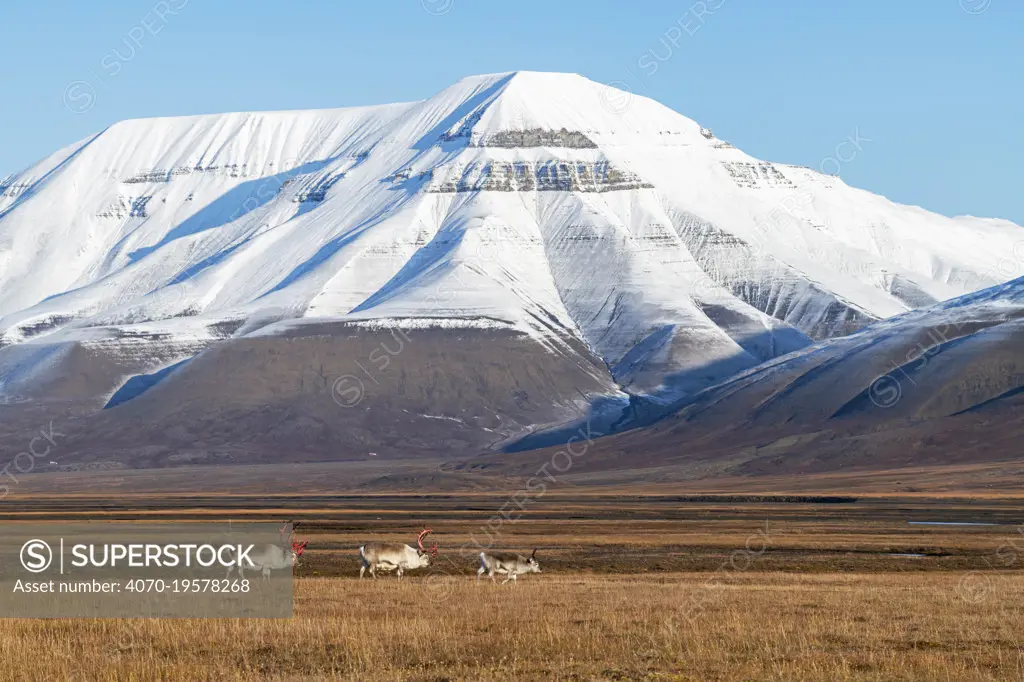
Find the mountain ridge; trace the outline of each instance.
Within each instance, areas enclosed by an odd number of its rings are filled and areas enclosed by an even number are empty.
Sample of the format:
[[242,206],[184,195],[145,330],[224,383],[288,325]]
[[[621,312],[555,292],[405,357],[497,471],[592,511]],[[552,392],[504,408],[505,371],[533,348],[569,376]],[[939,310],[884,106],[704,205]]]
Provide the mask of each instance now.
[[[292,338],[297,328],[361,327],[447,330],[453,340],[464,330],[483,330],[518,348],[521,343],[605,374],[581,397],[572,385],[544,389],[552,399],[521,432],[568,417],[559,404],[627,403],[631,394],[667,403],[816,341],[851,333],[872,322],[1001,282],[1013,275],[998,268],[1008,253],[1024,255],[1019,226],[995,219],[948,218],[893,203],[814,170],[754,159],[714,136],[708,129],[652,100],[595,83],[577,75],[512,72],[465,78],[426,100],[391,105],[141,119],[116,124],[0,182],[0,370],[0,399],[13,402],[48,400],[39,387],[59,380],[61,363],[78,351],[104,358],[105,375],[75,397],[102,407],[127,383],[244,339]],[[508,392],[517,392],[528,371],[509,369]],[[111,409],[115,413],[146,402],[148,391]],[[190,372],[186,364],[155,386],[178,380]],[[351,374],[350,364],[324,369],[336,377]],[[440,336],[423,361],[445,351]]]

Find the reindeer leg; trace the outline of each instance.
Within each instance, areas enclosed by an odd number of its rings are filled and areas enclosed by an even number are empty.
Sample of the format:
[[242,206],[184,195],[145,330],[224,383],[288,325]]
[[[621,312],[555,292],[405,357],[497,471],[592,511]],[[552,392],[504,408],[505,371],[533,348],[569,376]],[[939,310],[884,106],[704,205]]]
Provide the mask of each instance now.
[[503,585],[515,578],[515,572],[511,570],[508,572],[508,576],[501,584]]
[[398,580],[401,580],[403,575],[403,571],[401,566],[397,566],[397,576]]
[[476,576],[476,582],[478,585],[482,574],[486,572],[486,568],[482,565],[478,570]]
[[359,578],[362,579],[367,568],[365,564],[364,564],[360,567],[360,571]]
[[495,570],[491,569],[488,574],[492,582],[492,583],[496,583],[495,576],[494,578]]

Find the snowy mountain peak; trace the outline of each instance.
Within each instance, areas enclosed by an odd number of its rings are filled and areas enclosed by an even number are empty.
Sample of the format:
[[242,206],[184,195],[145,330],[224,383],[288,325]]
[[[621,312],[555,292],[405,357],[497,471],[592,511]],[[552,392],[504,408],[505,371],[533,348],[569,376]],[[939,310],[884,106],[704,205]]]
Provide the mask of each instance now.
[[[526,142],[551,142],[583,147],[596,145],[587,136],[612,143],[643,137],[660,142],[666,134],[682,135],[691,141],[699,140],[700,126],[654,101],[588,79],[576,74],[533,72],[520,72],[466,78],[437,97],[446,102],[462,100],[454,110],[460,117],[443,134],[444,139],[466,139],[479,146],[497,145],[502,147],[525,139],[522,135],[509,139],[509,133],[534,133],[525,137]],[[541,136],[542,132],[567,131],[575,136],[551,139]]]
[[[848,333],[874,320],[999,283],[1015,275],[997,265],[1020,245],[1021,229],[1007,222],[945,217],[890,202],[812,170],[760,161],[711,136],[696,123],[656,102],[570,74],[515,72],[465,78],[425,101],[368,107],[157,118],[122,122],[0,182],[0,346],[21,346],[19,357],[49,357],[32,351],[77,343],[114,352],[151,353],[153,368],[173,364],[226,337],[273,336],[301,326],[338,322],[374,326],[508,329],[527,336],[546,348],[583,347],[606,364],[621,387],[638,392],[690,391],[817,339]],[[23,376],[32,363],[18,361]]]

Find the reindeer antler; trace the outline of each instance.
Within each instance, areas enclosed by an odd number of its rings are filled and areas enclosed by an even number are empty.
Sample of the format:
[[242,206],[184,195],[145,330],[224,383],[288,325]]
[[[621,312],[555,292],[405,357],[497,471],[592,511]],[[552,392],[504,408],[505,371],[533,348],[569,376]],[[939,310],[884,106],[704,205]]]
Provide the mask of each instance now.
[[290,543],[292,550],[300,557],[308,543],[308,540],[300,542],[295,541],[295,536],[294,531],[298,524],[293,521],[285,521],[279,530],[279,533],[282,545],[286,543]]
[[437,557],[438,552],[438,548],[436,544],[428,550],[424,548],[422,542],[424,537],[429,534],[433,531],[428,528],[422,531],[419,535],[417,541],[420,551],[431,554],[431,556]]
[[533,559],[535,558],[536,553],[537,549],[535,547],[533,550],[530,558]]

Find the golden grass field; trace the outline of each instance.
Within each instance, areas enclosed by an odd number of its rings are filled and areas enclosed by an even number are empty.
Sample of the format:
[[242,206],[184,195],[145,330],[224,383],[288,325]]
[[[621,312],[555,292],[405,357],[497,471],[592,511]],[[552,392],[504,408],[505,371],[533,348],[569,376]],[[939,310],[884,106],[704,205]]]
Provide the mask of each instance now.
[[[514,517],[496,522],[503,496],[436,496],[289,498],[257,506],[251,500],[112,499],[25,500],[7,521],[67,518],[159,519],[181,521],[298,519],[298,534],[310,547],[296,573],[294,618],[285,620],[6,620],[0,624],[0,681],[10,680],[744,680],[1024,680],[1024,526],[1020,525],[1022,501],[1016,498],[863,498],[851,503],[695,501],[637,495],[552,496]],[[413,571],[401,583],[392,575],[359,581],[357,547],[369,538],[412,543],[422,527],[431,526],[441,554],[430,569]],[[498,547],[526,551],[536,546],[544,572],[503,587],[473,580],[476,542],[490,539]],[[926,519],[997,525],[918,525]]]
[[0,633],[0,680],[315,680],[320,679],[413,680],[1024,680],[1024,573],[968,574],[957,572],[826,575],[726,571],[710,587],[708,572],[649,576],[540,574],[524,577],[518,586],[502,587],[460,576],[423,576],[403,579],[304,578],[297,580],[295,618],[288,620],[156,620],[4,621]]

